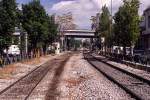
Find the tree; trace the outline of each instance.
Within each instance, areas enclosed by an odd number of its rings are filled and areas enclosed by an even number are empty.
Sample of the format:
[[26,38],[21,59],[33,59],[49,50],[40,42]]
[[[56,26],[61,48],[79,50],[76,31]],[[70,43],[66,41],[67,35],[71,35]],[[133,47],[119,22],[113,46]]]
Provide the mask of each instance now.
[[125,7],[120,7],[118,12],[115,14],[114,18],[115,22],[114,27],[115,38],[114,41],[115,39],[115,44],[118,45],[127,46],[125,45],[129,44],[127,40],[128,32],[127,30],[126,32],[127,28],[126,30],[127,26],[126,26],[129,22],[129,20],[128,22],[126,18],[127,14],[125,13],[127,13],[125,9]]
[[29,38],[30,51],[33,50],[35,51],[35,49],[37,50],[42,49],[42,51],[46,52],[46,50],[47,46],[56,40],[57,36],[57,26],[59,25],[55,24],[55,15],[49,16],[46,12],[43,6],[41,5],[39,0],[34,0],[28,4],[24,5],[23,4],[22,10],[23,8],[22,15],[22,22],[23,28],[27,31]]
[[7,47],[8,47],[9,43],[10,45],[12,33],[15,31],[16,21],[17,23],[16,19],[17,15],[16,14],[16,8],[17,8],[16,4],[16,0],[1,0],[0,3],[0,42],[1,52],[2,54],[2,50]]
[[[115,43],[116,41],[117,45],[119,45],[124,47],[124,54],[126,54],[126,46],[130,46],[130,47],[134,45],[138,38],[139,34],[139,14],[138,16],[139,1],[137,0],[124,0],[124,5],[120,7],[118,12],[116,13],[114,17],[115,23],[114,27],[115,39]],[[133,49],[132,50],[133,52]]]
[[27,32],[29,37],[30,49],[30,50],[37,49],[41,49],[44,43],[45,38],[47,38],[48,30],[49,32],[48,28],[49,26],[48,19],[48,15],[47,15],[45,10],[43,6],[41,5],[39,0],[34,0],[28,4],[23,5],[22,7],[23,11],[22,10],[23,14],[23,19],[22,21],[23,27]]
[[107,7],[106,6],[106,5],[102,7],[102,12],[100,16],[99,27],[99,31],[98,29],[99,33],[102,33],[98,35],[100,35],[100,37],[105,37],[105,49],[106,51],[106,46],[110,46],[110,41],[109,41],[111,37],[110,30],[110,24],[111,22],[110,17],[110,13]]
[[140,30],[139,26],[140,18],[138,12],[139,8],[139,4],[140,4],[139,0],[131,0],[130,4],[130,8],[131,7],[129,11],[131,20],[130,21],[130,28],[129,26],[130,37],[131,39],[130,40],[131,54],[132,56],[133,54],[133,49],[135,45],[135,44],[137,41],[139,37]]
[[49,31],[48,38],[48,42],[51,43],[58,40],[56,40],[57,38],[57,34],[58,32],[57,27],[58,29],[58,24],[56,24],[55,19],[55,15],[51,15],[53,16],[50,16],[48,22],[49,20]]
[[44,52],[46,52],[46,48],[51,44],[56,41],[57,41],[57,37],[58,39],[57,35],[58,31],[57,30],[58,26],[55,22],[55,15],[49,16],[47,15],[48,28],[48,32],[45,36],[44,34],[44,45],[43,46]]

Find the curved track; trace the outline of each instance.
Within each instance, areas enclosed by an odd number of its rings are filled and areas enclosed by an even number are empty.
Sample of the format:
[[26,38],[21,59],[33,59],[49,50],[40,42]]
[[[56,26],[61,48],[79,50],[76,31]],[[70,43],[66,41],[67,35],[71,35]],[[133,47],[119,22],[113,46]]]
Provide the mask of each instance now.
[[114,66],[108,65],[110,64],[105,63],[104,59],[99,59],[89,54],[84,54],[85,60],[86,58],[88,62],[100,72],[104,75],[111,81],[118,85],[118,86],[124,90],[129,94],[130,94],[132,98],[134,98],[138,100],[150,100],[150,80],[147,80],[141,77],[139,77],[135,75],[124,70],[118,68]]
[[64,66],[65,64],[68,60],[71,55],[67,54],[63,55],[61,55],[58,59],[54,59],[50,61],[49,61],[33,70],[29,73],[23,77],[21,78],[17,81],[2,91],[0,93],[0,100],[19,100],[17,99],[22,100],[27,100],[30,95],[35,88],[42,80],[48,72],[57,66]]

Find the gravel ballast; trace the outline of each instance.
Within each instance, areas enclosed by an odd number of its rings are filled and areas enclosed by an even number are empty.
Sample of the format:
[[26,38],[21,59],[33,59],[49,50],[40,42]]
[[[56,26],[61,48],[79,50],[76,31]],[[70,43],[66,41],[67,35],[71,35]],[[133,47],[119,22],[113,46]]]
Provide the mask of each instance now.
[[[74,53],[73,56],[70,57],[64,65],[62,65],[55,67],[50,71],[47,74],[32,92],[30,96],[29,95],[29,100],[130,100],[134,99],[132,98],[123,90],[109,80],[92,66],[85,60],[82,54],[83,53]],[[16,80],[24,74],[20,75],[18,75],[22,73],[21,72],[25,74],[26,72],[27,74],[29,70],[23,69],[27,67],[21,67],[24,68],[20,71],[18,73],[17,77],[13,76],[12,82],[11,83]],[[52,57],[57,61],[61,60],[58,56],[56,57]],[[43,61],[51,61],[51,60],[47,58]],[[61,63],[56,62],[56,65]],[[5,83],[4,84],[8,82],[3,81],[1,81]],[[48,97],[52,97],[53,98],[48,98]],[[32,66],[30,65],[32,68],[33,66],[32,64]],[[25,72],[22,71],[26,70],[25,71]]]
[[62,76],[61,81],[58,88],[56,89],[61,92],[60,93],[57,97],[59,100],[132,100],[132,99],[126,92],[110,81],[104,76],[94,68],[85,60],[83,59],[83,55],[81,54],[76,54],[78,55],[74,55],[67,64],[65,68],[65,71]]

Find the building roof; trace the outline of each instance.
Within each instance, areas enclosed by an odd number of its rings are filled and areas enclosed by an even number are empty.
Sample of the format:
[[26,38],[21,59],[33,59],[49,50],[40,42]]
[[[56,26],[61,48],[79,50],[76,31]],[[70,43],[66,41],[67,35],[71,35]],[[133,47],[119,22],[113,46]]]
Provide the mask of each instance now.
[[146,11],[147,12],[150,11],[150,6],[144,10],[144,15]]

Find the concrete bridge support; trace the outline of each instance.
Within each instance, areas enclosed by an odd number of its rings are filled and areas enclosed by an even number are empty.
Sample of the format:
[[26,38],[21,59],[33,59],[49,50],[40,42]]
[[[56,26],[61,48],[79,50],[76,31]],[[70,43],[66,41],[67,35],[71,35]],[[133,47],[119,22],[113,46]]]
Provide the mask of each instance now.
[[63,30],[59,32],[63,34],[60,34],[61,42],[60,40],[61,44],[60,42],[61,46],[61,50],[64,50],[62,51],[66,50],[70,50],[70,48],[72,44],[71,42],[70,44],[71,40],[70,38],[90,38],[91,39],[91,43],[92,47],[94,43],[93,39],[98,37],[95,36],[95,31],[87,30]]

